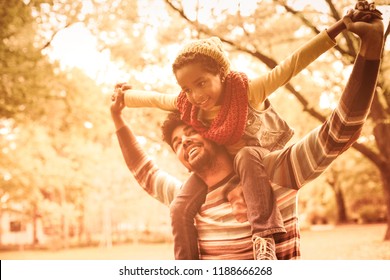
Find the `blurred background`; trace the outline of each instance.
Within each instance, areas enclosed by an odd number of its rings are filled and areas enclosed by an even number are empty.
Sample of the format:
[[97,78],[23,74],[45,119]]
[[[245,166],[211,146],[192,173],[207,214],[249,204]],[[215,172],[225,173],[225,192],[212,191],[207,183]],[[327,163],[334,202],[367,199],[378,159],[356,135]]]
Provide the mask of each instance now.
[[[244,71],[251,77],[267,72],[297,48],[343,16],[357,1],[337,0],[321,0],[315,1],[295,0],[190,0],[184,1],[162,0],[73,0],[0,0],[0,218],[0,259],[37,258],[95,258],[154,259],[173,258],[172,243],[168,209],[154,200],[141,190],[126,167],[120,151],[109,112],[110,98],[116,82],[129,82],[134,88],[170,93],[179,92],[170,66],[180,46],[190,39],[217,36],[223,40],[234,70]],[[346,240],[333,244],[338,247],[348,244],[354,234],[360,238],[356,243],[367,242],[359,255],[337,255],[343,258],[390,258],[390,106],[390,43],[386,40],[377,91],[370,116],[356,145],[344,154],[319,178],[300,191],[299,202],[303,250],[316,252],[325,232],[330,240],[336,236]],[[352,34],[344,33],[337,38],[338,45],[322,56],[288,84],[272,95],[271,100],[277,110],[295,130],[294,142],[323,121],[333,109],[346,82],[360,42]],[[189,175],[161,139],[160,126],[167,113],[157,109],[126,109],[126,118],[149,154],[165,170],[183,180]],[[387,40],[390,14],[389,1],[376,1],[377,7],[383,14]],[[317,253],[307,258],[326,258]],[[85,256],[81,248],[89,248]]]

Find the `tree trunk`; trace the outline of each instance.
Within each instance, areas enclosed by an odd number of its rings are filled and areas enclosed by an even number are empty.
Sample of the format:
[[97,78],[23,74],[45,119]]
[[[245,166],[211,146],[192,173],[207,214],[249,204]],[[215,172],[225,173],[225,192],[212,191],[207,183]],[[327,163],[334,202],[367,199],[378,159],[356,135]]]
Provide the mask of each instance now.
[[34,204],[33,209],[33,243],[33,247],[37,246],[39,243],[39,241],[37,233],[37,224],[39,215],[38,214],[38,208],[36,204]]
[[337,222],[341,224],[347,222],[347,216],[345,202],[342,190],[339,183],[336,182],[336,183],[334,187],[335,195],[337,206]]
[[[375,124],[373,131],[379,152],[375,158],[370,158],[374,164],[378,167],[381,175],[384,195],[384,199],[387,209],[387,230],[385,235],[384,240],[390,240],[390,147],[389,142],[390,136],[390,132],[389,109],[386,109],[387,106],[385,105],[384,101],[379,98],[377,93],[374,98],[371,110],[371,116]],[[389,91],[385,85],[382,80],[379,80],[378,87],[381,88],[384,93],[384,95],[388,95]]]
[[345,203],[344,194],[343,194],[341,186],[339,182],[339,174],[337,170],[335,168],[331,167],[329,171],[329,174],[327,179],[327,183],[330,185],[334,192],[336,201],[337,213],[337,223],[341,224],[347,222],[347,216]]
[[77,234],[78,238],[78,243],[80,246],[83,242],[84,230],[85,225],[84,212],[84,208],[82,205],[80,208],[80,214],[78,218],[78,230]]
[[2,221],[3,215],[2,206],[0,203],[0,249],[2,246],[2,238],[3,232],[2,223],[3,225]]
[[387,167],[386,170],[381,171],[382,178],[384,191],[384,195],[385,203],[387,206],[387,229],[384,238],[384,240],[390,240],[390,167]]

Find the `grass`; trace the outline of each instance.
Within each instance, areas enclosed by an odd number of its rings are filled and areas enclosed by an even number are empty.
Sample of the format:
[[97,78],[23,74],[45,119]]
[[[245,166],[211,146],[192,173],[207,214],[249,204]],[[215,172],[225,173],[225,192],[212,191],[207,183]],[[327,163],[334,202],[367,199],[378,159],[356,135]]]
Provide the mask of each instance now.
[[301,243],[302,259],[327,260],[390,260],[390,241],[383,241],[386,229],[386,224],[373,224],[371,225],[344,225],[331,228],[332,227],[318,227],[308,231],[302,231]]
[[[390,260],[390,241],[386,242],[382,241],[387,226],[383,224],[375,224],[373,225],[345,225],[333,227],[313,227],[312,230],[305,230],[301,232],[301,243],[302,259],[309,260],[378,260],[382,259],[386,260]],[[159,244],[129,244],[117,246],[110,248],[95,247],[53,251],[32,251],[28,250],[22,251],[0,252],[0,260],[47,260],[51,259],[56,260],[145,260],[149,259],[154,260],[173,259],[173,245],[170,243],[161,243]]]

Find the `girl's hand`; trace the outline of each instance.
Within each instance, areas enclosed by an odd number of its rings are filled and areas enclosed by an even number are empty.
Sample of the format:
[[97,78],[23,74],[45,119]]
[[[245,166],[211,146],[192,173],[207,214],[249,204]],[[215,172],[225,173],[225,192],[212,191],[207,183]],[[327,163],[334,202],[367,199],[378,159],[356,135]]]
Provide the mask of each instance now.
[[[125,86],[121,84],[117,84],[115,87],[114,93],[112,94],[111,99],[112,103],[110,108],[112,116],[113,115],[120,115],[122,111],[125,107],[124,96],[124,92],[121,87]],[[128,85],[127,84],[125,88],[129,89],[132,87]]]
[[[363,21],[355,21],[353,17],[355,11],[351,10],[347,15],[343,17],[343,21],[348,31],[350,31],[354,33],[359,36],[362,40],[362,41],[370,37],[383,37],[384,29],[383,23],[381,19],[375,18],[371,18],[369,21],[361,20]],[[369,17],[371,16],[372,17],[372,15],[365,15]]]
[[373,19],[369,22],[363,22],[365,21],[357,22],[353,22],[351,18],[348,15],[343,18],[343,21],[348,31],[352,32],[358,36],[361,40],[359,55],[369,60],[375,60],[380,59],[383,47],[384,39],[384,28],[383,21],[379,19]]

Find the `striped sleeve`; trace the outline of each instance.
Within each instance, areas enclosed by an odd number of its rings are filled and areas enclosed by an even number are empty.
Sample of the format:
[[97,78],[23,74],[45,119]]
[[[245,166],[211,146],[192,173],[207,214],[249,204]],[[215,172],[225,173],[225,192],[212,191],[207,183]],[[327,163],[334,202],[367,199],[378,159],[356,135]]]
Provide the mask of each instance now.
[[369,113],[375,90],[380,62],[379,60],[366,60],[362,57],[358,57],[355,62],[354,68],[347,84],[343,92],[337,107],[328,119],[320,126],[312,131],[302,139],[296,143],[285,149],[269,153],[264,159],[264,164],[272,182],[278,185],[297,189],[316,178],[342,153],[353,145],[360,135],[363,125]]
[[139,184],[149,195],[166,205],[169,206],[180,189],[182,183],[174,177],[159,169],[157,165],[144,153],[130,129],[126,125],[117,131],[118,141],[127,166],[132,173]]

